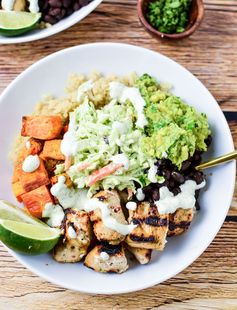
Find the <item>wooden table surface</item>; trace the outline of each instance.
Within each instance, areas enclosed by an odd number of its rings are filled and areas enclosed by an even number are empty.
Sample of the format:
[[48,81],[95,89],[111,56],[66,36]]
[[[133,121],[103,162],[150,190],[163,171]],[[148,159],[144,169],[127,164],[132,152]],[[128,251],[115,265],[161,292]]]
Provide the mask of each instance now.
[[[0,46],[0,92],[21,72],[36,61],[47,55],[62,49],[79,44],[102,41],[112,41],[128,43],[146,47],[162,53],[183,65],[199,78],[215,97],[227,118],[237,147],[237,0],[205,0],[205,18],[199,30],[189,38],[182,41],[175,42],[167,41],[158,42],[147,34],[140,24],[137,17],[135,0],[105,0],[91,15],[78,24],[65,31],[50,38],[26,44]],[[91,296],[74,292],[58,287],[43,280],[26,269],[11,256],[4,248],[0,245],[0,309],[38,309],[158,309],[237,309],[237,187],[231,207],[222,228],[208,249],[189,267],[175,277],[157,286],[135,293],[116,296]]]

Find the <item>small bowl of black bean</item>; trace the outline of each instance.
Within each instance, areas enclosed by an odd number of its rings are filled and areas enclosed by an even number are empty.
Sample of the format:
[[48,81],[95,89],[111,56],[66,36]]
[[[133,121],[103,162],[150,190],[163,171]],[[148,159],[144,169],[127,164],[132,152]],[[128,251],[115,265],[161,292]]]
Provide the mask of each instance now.
[[204,15],[204,6],[202,0],[138,0],[137,6],[139,19],[146,30],[154,37],[158,39],[164,39],[162,38],[173,39],[181,39],[189,36],[194,33],[200,25],[203,19]]
[[[0,1],[0,44],[11,44],[28,42],[48,37],[64,30],[79,22],[93,11],[104,0],[37,0],[33,1],[25,0],[15,0],[7,2]],[[22,24],[20,29],[11,28],[11,19],[15,25],[15,19],[19,20],[18,24]],[[32,24],[26,25],[24,23],[26,20],[30,20],[32,17]],[[6,19],[8,24],[4,25]]]

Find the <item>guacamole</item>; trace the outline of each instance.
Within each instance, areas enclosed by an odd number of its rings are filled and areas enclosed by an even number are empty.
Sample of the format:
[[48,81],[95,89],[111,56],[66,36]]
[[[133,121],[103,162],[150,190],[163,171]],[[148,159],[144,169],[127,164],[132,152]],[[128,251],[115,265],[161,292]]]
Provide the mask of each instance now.
[[146,102],[146,106],[144,112],[149,124],[145,127],[145,136],[142,140],[142,151],[150,157],[163,158],[165,157],[171,160],[171,162],[180,168],[183,161],[184,161],[194,154],[195,150],[202,151],[207,151],[207,146],[205,141],[211,133],[208,123],[206,115],[198,112],[192,107],[184,103],[180,98],[162,90],[158,82],[147,74],[145,74],[137,80],[136,84],[140,91]]

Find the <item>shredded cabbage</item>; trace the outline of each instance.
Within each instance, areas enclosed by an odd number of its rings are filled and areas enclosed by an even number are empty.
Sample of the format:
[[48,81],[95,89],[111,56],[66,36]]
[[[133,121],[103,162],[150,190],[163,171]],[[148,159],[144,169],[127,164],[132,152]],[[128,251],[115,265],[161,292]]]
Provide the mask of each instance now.
[[[136,120],[136,113],[132,104],[128,101],[124,104],[119,104],[116,100],[112,100],[109,104],[100,109],[95,109],[94,105],[86,99],[83,104],[78,107],[75,111],[71,113],[70,117],[74,122],[73,128],[77,144],[77,151],[74,157],[74,163],[69,170],[68,174],[79,189],[85,187],[87,178],[92,172],[107,165],[111,162],[113,156],[121,153],[127,156],[129,160],[129,165],[128,169],[121,168],[111,175],[108,176],[90,187],[90,193],[92,194],[97,190],[101,188],[106,189],[111,189],[116,188],[120,191],[130,187],[135,192],[134,180],[142,185],[148,184],[143,170],[148,169],[153,162],[148,156],[143,153],[141,146],[141,142],[144,135],[143,131],[136,128],[135,124]],[[78,166],[89,164],[88,168],[78,171]]]

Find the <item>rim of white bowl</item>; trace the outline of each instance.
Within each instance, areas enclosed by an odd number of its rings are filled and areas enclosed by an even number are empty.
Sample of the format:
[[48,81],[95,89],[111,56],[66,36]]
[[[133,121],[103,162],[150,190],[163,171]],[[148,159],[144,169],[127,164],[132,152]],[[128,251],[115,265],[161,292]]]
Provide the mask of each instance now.
[[69,28],[82,20],[86,17],[93,11],[101,4],[103,0],[93,0],[93,1],[84,7],[83,7],[79,10],[75,12],[71,15],[62,20],[58,23],[48,28],[43,31],[38,30],[36,33],[30,33],[24,34],[20,36],[14,37],[5,37],[0,35],[0,44],[13,44],[24,43],[38,40],[52,36]]
[[[111,288],[106,292],[102,289],[101,290],[97,289],[88,290],[81,288],[78,290],[74,287],[69,285],[65,285],[62,281],[55,281],[52,277],[47,275],[36,268],[29,265],[15,252],[4,245],[7,250],[24,266],[37,275],[51,283],[69,290],[90,294],[112,295],[115,294],[124,294],[139,291],[159,284],[175,276],[184,270],[194,262],[204,252],[214,239],[224,222],[230,206],[235,188],[235,184],[236,166],[234,161],[227,164],[232,166],[232,181],[230,185],[230,192],[232,193],[227,202],[225,208],[225,212],[223,212],[223,217],[220,219],[216,229],[210,233],[209,238],[203,242],[202,250],[190,260],[182,264],[175,272],[170,275],[167,274],[157,281],[158,280],[149,281],[149,283],[143,284],[138,283],[132,289],[119,289],[119,290]],[[200,80],[194,76],[191,72],[181,65],[170,58],[161,54],[160,53],[143,47],[121,43],[99,42],[97,43],[92,43],[75,46],[64,49],[51,54],[39,60],[26,69],[13,80],[3,92],[0,96],[0,103],[11,89],[14,88],[15,83],[26,75],[32,70],[59,54],[65,54],[75,49],[81,50],[93,47],[118,47],[134,49],[134,52],[142,50],[146,53],[155,54],[159,54],[160,57],[169,61],[184,71],[198,82],[200,86],[204,88],[209,95],[215,100],[217,107],[221,113],[220,116],[222,122],[228,134],[225,143],[229,145],[230,151],[235,149],[230,129],[226,119],[220,107],[213,96]]]

